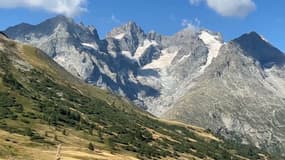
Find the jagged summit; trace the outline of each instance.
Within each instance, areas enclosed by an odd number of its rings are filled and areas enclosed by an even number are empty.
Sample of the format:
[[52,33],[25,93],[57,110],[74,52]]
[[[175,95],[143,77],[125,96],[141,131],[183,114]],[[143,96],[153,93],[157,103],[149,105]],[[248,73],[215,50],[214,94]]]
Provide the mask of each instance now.
[[72,19],[61,15],[45,20],[39,24],[35,25],[24,23],[22,23],[13,27],[8,28],[5,32],[12,37],[24,36],[23,35],[31,32],[36,33],[52,34],[54,29],[60,24],[69,25],[74,23]]
[[30,24],[26,23],[22,23],[20,24],[19,24],[15,26],[11,27],[4,31],[4,33],[9,35],[11,37],[23,36],[23,34],[24,34],[33,28],[34,26]]
[[260,64],[264,67],[269,67],[273,65],[274,64],[279,65],[283,65],[285,62],[285,55],[280,50],[273,46],[260,35],[258,33],[254,32],[250,32],[245,34],[238,38],[233,40],[234,43],[236,43],[244,50],[246,55],[252,57],[256,60],[260,62]]
[[109,44],[115,48],[115,50],[127,53],[128,54],[124,54],[128,57],[134,56],[135,52],[139,45],[141,45],[144,41],[146,37],[145,33],[144,32],[140,26],[139,26],[134,22],[130,21],[128,23],[115,28],[110,32],[107,35],[107,40]]
[[135,32],[144,32],[142,28],[135,22],[133,21],[129,21],[129,22],[125,24],[120,27],[117,28],[122,28],[126,31]]
[[131,21],[130,21],[126,24],[125,24],[113,29],[112,31],[107,34],[107,37],[111,37],[117,39],[121,39],[126,36],[135,37],[137,38],[139,36],[144,36],[145,34],[141,27],[136,24],[135,22]]
[[155,31],[153,30],[147,33],[147,39],[156,41],[157,42],[161,42],[163,36]]
[[130,21],[124,25],[130,28],[141,28],[140,25],[139,27],[137,23],[133,21]]
[[57,15],[57,16],[50,18],[43,22],[42,24],[52,24],[67,23],[75,23],[73,19],[65,16],[63,15]]
[[22,23],[13,27],[9,27],[7,30],[3,31],[12,38],[16,38],[26,40],[24,39],[34,38],[30,36],[33,36],[40,37],[44,35],[49,35],[53,34],[57,31],[59,31],[63,32],[64,30],[68,32],[72,36],[77,36],[78,38],[82,37],[83,39],[87,36],[92,39],[91,37],[92,35],[94,40],[95,39],[99,40],[99,37],[97,31],[94,27],[88,27],[81,24],[77,24],[73,19],[62,15],[58,15],[58,16],[48,19],[36,25],[26,24],[28,23]]

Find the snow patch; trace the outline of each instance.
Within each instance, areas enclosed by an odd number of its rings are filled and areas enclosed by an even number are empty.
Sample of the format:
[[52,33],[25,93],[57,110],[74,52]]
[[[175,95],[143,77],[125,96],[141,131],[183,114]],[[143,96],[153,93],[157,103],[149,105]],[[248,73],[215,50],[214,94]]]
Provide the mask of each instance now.
[[261,39],[266,42],[269,43],[269,41],[262,35],[260,35]]
[[135,77],[133,72],[131,71],[128,72],[129,78],[130,81],[135,83],[136,85],[138,83],[137,79]]
[[204,72],[205,68],[207,68],[212,62],[213,58],[216,58],[218,55],[220,49],[223,44],[220,40],[220,37],[217,35],[213,35],[203,30],[199,36],[200,39],[205,43],[207,47],[209,52],[208,53],[207,61],[205,65],[201,67],[201,68],[200,72]]
[[139,58],[142,56],[146,49],[147,49],[151,46],[154,45],[152,46],[159,45],[154,41],[145,40],[142,44],[142,45],[139,46],[134,54],[132,56],[132,53],[128,51],[122,51],[121,54],[122,54],[130,59],[137,61],[139,61]]
[[126,51],[121,51],[122,54],[127,57],[131,59],[133,59],[133,57],[131,53],[132,52]]
[[186,59],[192,55],[190,54],[186,55],[185,55],[177,62],[181,62],[185,59]]
[[148,41],[150,40],[144,40],[143,44],[137,48],[137,49],[134,55],[134,59],[138,59],[137,60],[142,56],[146,49],[150,47],[151,46],[156,46],[158,45],[157,42],[153,41],[154,40]]
[[174,52],[168,52],[168,49],[164,49],[166,50],[162,50],[162,53],[159,59],[154,60],[150,63],[144,66],[143,69],[162,69],[167,67],[171,65],[171,63],[175,57],[177,55],[178,51]]
[[55,61],[59,64],[64,64],[65,61],[66,63],[66,57],[64,56],[56,56],[55,58],[54,56],[54,61]]
[[108,53],[113,57],[116,58],[117,57],[117,53],[113,51],[109,51]]
[[125,35],[125,33],[120,33],[122,34],[119,34],[113,37],[114,38],[119,40],[123,38]]
[[90,48],[96,49],[95,45],[88,43],[81,43],[82,45]]

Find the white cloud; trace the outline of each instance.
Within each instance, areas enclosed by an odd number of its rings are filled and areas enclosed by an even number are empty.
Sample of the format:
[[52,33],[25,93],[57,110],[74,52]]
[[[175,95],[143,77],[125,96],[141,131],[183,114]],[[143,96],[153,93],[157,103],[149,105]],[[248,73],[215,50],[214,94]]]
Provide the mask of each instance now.
[[193,5],[198,5],[203,2],[205,2],[208,6],[210,8],[214,10],[219,14],[223,16],[234,17],[244,17],[248,15],[248,14],[256,9],[256,6],[253,0],[189,0],[190,4]]
[[200,20],[197,18],[195,18],[194,21],[191,21],[187,19],[182,19],[181,22],[181,26],[187,28],[194,30],[198,30],[200,27]]
[[84,5],[86,2],[86,0],[0,0],[0,8],[22,8],[41,9],[46,10],[46,11],[58,14],[63,14],[67,16],[74,16],[82,12],[88,11],[87,10],[84,6]]
[[121,22],[120,19],[119,19],[113,14],[112,13],[111,20],[112,22],[116,23],[120,23]]

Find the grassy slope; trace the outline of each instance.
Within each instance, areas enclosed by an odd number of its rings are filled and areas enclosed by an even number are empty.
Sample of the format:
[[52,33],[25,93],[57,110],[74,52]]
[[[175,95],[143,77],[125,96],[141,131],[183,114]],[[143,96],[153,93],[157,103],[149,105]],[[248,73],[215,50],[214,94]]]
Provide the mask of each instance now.
[[[73,77],[40,51],[32,47],[22,45],[6,39],[0,38],[0,138],[0,156],[6,159],[10,157],[21,159],[51,159],[55,157],[57,144],[62,144],[62,156],[66,159],[133,159],[137,158],[142,159],[175,159],[179,158],[192,159],[201,159],[205,158],[214,159],[265,159],[262,155],[270,156],[255,148],[239,144],[235,142],[225,142],[215,137],[203,129],[174,122],[162,121],[137,108],[125,100],[92,86],[85,84]],[[87,149],[89,142],[95,146],[95,151],[90,151]]]

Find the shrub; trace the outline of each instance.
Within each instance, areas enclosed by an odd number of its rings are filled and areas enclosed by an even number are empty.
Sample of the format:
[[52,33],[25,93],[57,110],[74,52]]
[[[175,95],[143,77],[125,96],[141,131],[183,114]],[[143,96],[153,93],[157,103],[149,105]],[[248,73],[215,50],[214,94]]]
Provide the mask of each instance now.
[[88,149],[92,151],[96,150],[95,149],[93,143],[90,142],[88,145]]

